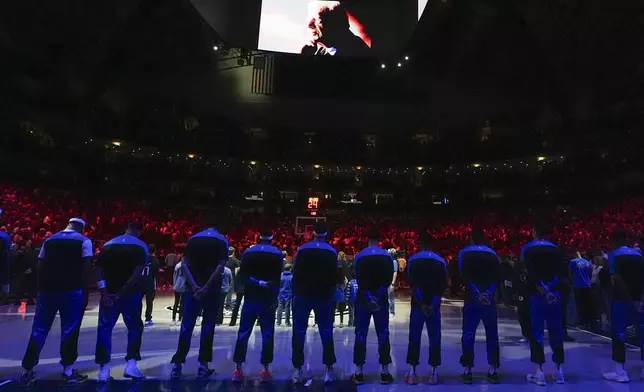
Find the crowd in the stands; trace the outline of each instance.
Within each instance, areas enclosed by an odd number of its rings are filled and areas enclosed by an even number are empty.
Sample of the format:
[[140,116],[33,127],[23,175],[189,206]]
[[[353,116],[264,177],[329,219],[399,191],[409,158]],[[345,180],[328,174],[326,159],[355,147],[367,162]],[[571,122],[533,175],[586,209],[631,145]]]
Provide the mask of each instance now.
[[[173,210],[141,202],[128,201],[111,198],[86,200],[67,192],[38,189],[24,189],[0,184],[0,207],[3,211],[0,228],[11,235],[13,252],[21,252],[21,260],[11,267],[14,277],[32,268],[36,258],[38,246],[51,234],[63,229],[70,217],[79,216],[87,222],[86,235],[91,238],[97,252],[105,241],[122,232],[124,226],[130,221],[140,222],[143,228],[142,238],[148,243],[155,244],[162,269],[167,253],[181,254],[183,246],[189,237],[200,229],[201,213],[188,210]],[[382,247],[397,249],[403,259],[418,250],[419,227],[427,228],[435,238],[435,250],[443,256],[450,265],[454,265],[457,252],[465,243],[472,224],[483,228],[493,248],[509,263],[518,255],[521,246],[529,240],[532,221],[527,214],[519,212],[495,214],[487,213],[465,219],[432,219],[430,225],[411,224],[397,219],[378,219],[376,223],[380,226],[383,237]],[[595,263],[597,272],[602,270],[602,254],[610,249],[610,233],[618,227],[627,230],[637,238],[644,232],[644,198],[633,198],[575,214],[553,214],[554,230],[552,239],[573,259],[579,250]],[[332,233],[328,239],[336,249],[343,252],[350,258],[366,243],[365,231],[375,220],[344,217],[329,218]],[[227,218],[228,224],[225,234],[239,255],[256,241],[257,233],[266,222],[262,215],[250,213]],[[275,245],[292,257],[300,244],[308,240],[307,236],[295,236],[294,219],[280,216],[272,222]],[[452,292],[458,292],[458,271],[452,275]],[[595,272],[593,284],[600,284]],[[399,274],[403,283],[405,274]]]

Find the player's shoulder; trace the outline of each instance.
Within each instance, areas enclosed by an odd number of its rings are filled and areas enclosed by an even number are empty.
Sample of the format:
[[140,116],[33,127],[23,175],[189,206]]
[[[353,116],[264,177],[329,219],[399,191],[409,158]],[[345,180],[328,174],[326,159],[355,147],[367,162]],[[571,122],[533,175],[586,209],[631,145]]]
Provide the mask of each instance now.
[[495,255],[497,255],[496,251],[489,246],[490,245],[480,244],[470,244],[472,245],[468,245],[462,249],[459,253],[460,256],[464,255],[468,253],[487,253]]
[[420,251],[414,254],[409,258],[408,263],[409,265],[412,261],[416,260],[423,259],[429,259],[439,261],[443,263],[445,263],[445,261],[441,256],[436,253],[432,251],[426,250],[422,251]]
[[257,244],[245,250],[242,256],[247,255],[258,253],[268,253],[270,254],[282,256],[282,252],[274,246],[273,245],[263,244]]
[[221,234],[215,230],[205,230],[195,234],[188,239],[186,246],[193,246],[197,245],[201,246],[205,245],[212,246],[224,246],[228,249],[228,242],[226,238]]
[[189,240],[204,239],[214,239],[219,240],[226,241],[225,237],[215,229],[207,229],[200,231],[192,235]]
[[91,241],[90,238],[82,233],[74,231],[68,233],[71,233],[71,238],[77,239],[81,241]]
[[105,247],[116,245],[131,246],[139,246],[143,248],[147,248],[147,244],[137,237],[130,235],[126,234],[122,234],[113,238],[104,244],[104,248]]
[[527,250],[534,248],[550,248],[557,249],[557,246],[552,242],[547,240],[541,239],[533,239],[525,244],[522,248],[524,251]]
[[626,246],[622,246],[613,250],[611,253],[613,257],[621,257],[625,256],[632,257],[642,257],[642,252],[638,249]]
[[329,243],[325,241],[321,241],[313,240],[304,244],[299,247],[298,251],[307,250],[318,250],[329,251],[334,253],[337,254],[336,250]]
[[356,257],[382,256],[386,256],[392,259],[394,258],[384,249],[377,246],[369,246],[360,251]]
[[76,240],[81,241],[90,240],[82,234],[75,231],[66,230],[62,230],[54,234],[44,241],[47,242],[58,240]]
[[102,248],[105,249],[112,247],[116,244],[118,243],[118,239],[122,236],[119,236],[112,238],[103,244]]

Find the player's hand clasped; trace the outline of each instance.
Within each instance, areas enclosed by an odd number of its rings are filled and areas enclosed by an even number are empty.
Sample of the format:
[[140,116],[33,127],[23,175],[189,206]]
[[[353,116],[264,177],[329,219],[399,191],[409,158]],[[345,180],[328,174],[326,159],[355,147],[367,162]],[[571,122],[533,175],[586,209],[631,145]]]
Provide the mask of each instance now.
[[115,294],[108,294],[108,293],[104,291],[102,292],[101,293],[101,300],[103,305],[107,307],[112,307],[117,299],[117,295]]
[[434,309],[432,305],[424,304],[421,307],[422,310],[424,315],[429,317],[430,316],[434,314]]
[[636,311],[640,313],[644,313],[644,301],[635,301],[634,303],[634,307]]
[[559,300],[558,296],[550,292],[547,292],[545,295],[546,299],[549,304],[555,304],[559,302]]
[[490,295],[486,292],[480,295],[478,299],[481,304],[487,306],[491,305],[492,302],[491,301]]
[[208,290],[207,286],[204,286],[199,288],[195,291],[194,296],[196,299],[200,299],[204,297],[205,297],[208,292]]
[[367,309],[372,313],[374,313],[380,310],[380,306],[378,304],[375,299],[373,299],[367,302]]

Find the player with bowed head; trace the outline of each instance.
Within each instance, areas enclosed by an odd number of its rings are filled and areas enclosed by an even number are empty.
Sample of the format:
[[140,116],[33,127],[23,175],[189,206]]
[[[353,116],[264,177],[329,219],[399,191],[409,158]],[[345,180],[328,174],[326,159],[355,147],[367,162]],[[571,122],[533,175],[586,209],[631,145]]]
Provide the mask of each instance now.
[[182,308],[182,319],[177,350],[171,361],[173,365],[171,373],[171,380],[179,380],[182,375],[182,368],[189,352],[193,331],[199,314],[203,311],[203,318],[201,326],[200,345],[198,358],[199,366],[197,375],[198,379],[208,379],[215,371],[208,366],[213,356],[213,341],[219,301],[219,295],[226,295],[221,293],[221,277],[229,256],[228,250],[229,246],[226,239],[215,227],[215,223],[208,223],[204,230],[194,235],[188,240],[184,253],[182,264],[187,283],[186,291]]
[[326,242],[327,231],[326,222],[316,222],[314,229],[314,239],[301,246],[294,257],[292,277],[293,303],[292,363],[295,369],[292,379],[294,384],[300,384],[303,380],[302,366],[304,365],[304,347],[309,318],[312,310],[315,315],[315,321],[318,327],[323,349],[323,362],[326,367],[324,381],[327,385],[335,380],[333,366],[336,362],[333,338],[333,298],[337,285],[341,282],[341,277],[336,250]]
[[474,364],[474,342],[477,329],[482,320],[485,329],[487,352],[487,360],[489,368],[485,378],[492,383],[499,383],[499,376],[497,370],[500,365],[500,349],[498,331],[498,317],[496,305],[494,300],[496,288],[501,279],[500,260],[496,252],[486,245],[484,231],[475,227],[470,233],[470,244],[460,251],[458,257],[458,264],[461,275],[466,288],[466,298],[464,303],[463,314],[462,354],[460,362],[464,369],[460,379],[466,384],[473,384],[472,368]]
[[262,349],[260,362],[262,366],[260,377],[261,382],[268,382],[273,379],[268,366],[273,362],[275,321],[277,297],[279,292],[281,274],[283,269],[283,262],[282,253],[272,245],[273,235],[272,231],[264,228],[259,237],[259,242],[245,251],[241,258],[241,264],[239,272],[239,279],[245,287],[245,298],[241,313],[240,324],[233,359],[236,365],[232,378],[233,382],[241,382],[244,376],[242,366],[246,359],[249,339],[251,335],[256,321],[259,320],[262,337]]
[[426,326],[429,340],[429,363],[430,367],[429,378],[429,385],[437,385],[439,381],[437,367],[441,365],[441,325],[440,308],[442,295],[447,286],[447,269],[445,260],[437,254],[430,250],[430,235],[426,232],[422,232],[420,238],[420,251],[410,257],[406,267],[407,276],[410,282],[412,294],[409,327],[409,342],[407,354],[407,363],[411,367],[405,377],[405,382],[411,385],[418,384],[416,369],[419,363],[419,359],[423,327]]

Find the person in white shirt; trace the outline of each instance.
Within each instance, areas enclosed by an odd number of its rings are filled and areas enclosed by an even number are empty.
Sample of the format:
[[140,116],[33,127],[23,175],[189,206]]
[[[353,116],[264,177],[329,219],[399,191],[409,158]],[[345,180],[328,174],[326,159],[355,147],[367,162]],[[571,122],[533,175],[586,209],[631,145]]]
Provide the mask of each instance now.
[[174,303],[172,307],[172,321],[173,325],[177,325],[177,313],[179,324],[182,319],[182,313],[181,309],[184,295],[186,287],[186,279],[182,267],[182,263],[181,260],[174,268],[173,279]]

